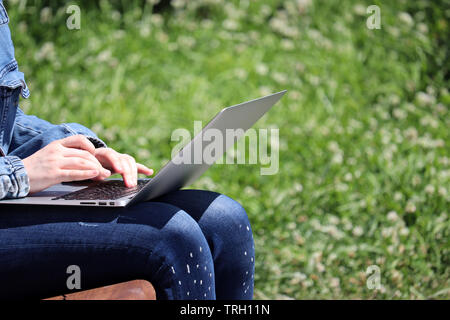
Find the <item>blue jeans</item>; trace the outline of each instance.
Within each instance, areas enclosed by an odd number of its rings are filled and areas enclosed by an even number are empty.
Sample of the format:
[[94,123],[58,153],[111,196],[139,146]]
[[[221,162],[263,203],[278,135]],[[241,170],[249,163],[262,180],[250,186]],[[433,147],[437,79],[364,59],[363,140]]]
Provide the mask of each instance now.
[[79,267],[82,290],[134,279],[144,279],[150,281],[156,289],[157,299],[251,299],[253,294],[254,266],[254,247],[252,233],[247,215],[241,205],[228,197],[214,192],[195,190],[178,190],[150,202],[142,202],[128,208],[106,208],[0,205],[0,298],[42,298],[71,292],[67,285],[68,278],[72,276],[72,272],[68,272],[68,266],[75,265]]

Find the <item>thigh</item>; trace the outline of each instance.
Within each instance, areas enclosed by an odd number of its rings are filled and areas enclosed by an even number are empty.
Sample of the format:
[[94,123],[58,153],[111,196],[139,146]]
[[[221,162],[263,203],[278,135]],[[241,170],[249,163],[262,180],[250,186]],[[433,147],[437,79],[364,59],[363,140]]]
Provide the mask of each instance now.
[[[246,212],[241,204],[225,195],[210,191],[185,189],[172,192],[154,200],[156,201],[166,203],[177,207],[185,211],[197,222],[207,238],[219,235],[229,238],[231,234],[241,233],[245,239],[252,239],[252,235],[250,223]],[[235,237],[236,241],[239,238]]]
[[[173,205],[162,203],[143,203],[127,208],[107,208],[28,206],[1,206],[0,223],[0,297],[47,297],[68,291],[67,282],[70,276],[70,266],[78,267],[81,274],[81,290],[117,282],[141,278],[149,280],[164,278],[159,275],[169,270],[175,255],[173,248],[184,247],[178,243],[169,243],[190,234],[194,237],[201,233],[195,221],[183,211]],[[184,241],[185,245],[202,240],[194,239],[190,241]],[[171,286],[162,282],[161,286]],[[184,251],[193,250],[187,247]]]

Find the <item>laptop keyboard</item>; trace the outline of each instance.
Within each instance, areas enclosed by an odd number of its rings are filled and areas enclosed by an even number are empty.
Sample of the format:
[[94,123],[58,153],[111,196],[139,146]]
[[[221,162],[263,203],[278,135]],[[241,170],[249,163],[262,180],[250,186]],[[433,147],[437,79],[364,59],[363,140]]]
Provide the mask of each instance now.
[[138,180],[138,183],[136,187],[130,187],[132,188],[125,187],[124,182],[120,180],[114,180],[112,181],[103,181],[98,184],[84,188],[74,192],[68,193],[64,195],[51,199],[54,200],[113,200],[121,198],[135,193],[141,190],[150,180]]

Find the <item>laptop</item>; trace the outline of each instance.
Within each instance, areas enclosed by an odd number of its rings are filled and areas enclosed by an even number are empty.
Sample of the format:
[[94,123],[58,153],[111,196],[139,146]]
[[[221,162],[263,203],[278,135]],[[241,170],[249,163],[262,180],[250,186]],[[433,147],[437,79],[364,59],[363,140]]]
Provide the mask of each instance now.
[[[139,179],[136,187],[126,188],[122,179],[106,179],[102,181],[93,181],[89,180],[57,184],[37,193],[32,194],[24,198],[0,200],[0,204],[41,205],[86,206],[125,207],[143,201],[149,201],[170,192],[190,185],[201,175],[217,160],[259,119],[287,92],[285,90],[267,96],[222,109],[203,129],[152,178]],[[225,138],[228,130],[234,130],[233,139],[222,139],[220,148],[217,148],[215,154],[211,155],[209,161],[183,161],[187,159],[192,159],[191,154],[195,157],[195,153],[201,152],[211,142],[205,141],[204,136],[207,132],[219,133]]]

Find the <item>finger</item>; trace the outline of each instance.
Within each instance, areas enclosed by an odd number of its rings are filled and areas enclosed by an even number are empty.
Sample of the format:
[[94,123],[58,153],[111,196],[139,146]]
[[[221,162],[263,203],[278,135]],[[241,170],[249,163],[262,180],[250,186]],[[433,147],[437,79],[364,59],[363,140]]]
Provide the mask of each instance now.
[[120,154],[114,150],[109,148],[105,148],[104,150],[101,150],[101,152],[97,152],[96,155],[97,159],[102,163],[102,165],[113,171],[115,173],[122,173],[124,169],[122,166],[120,158]]
[[78,181],[89,179],[91,179],[97,176],[98,176],[99,172],[98,170],[61,170],[59,174],[59,179],[61,182]]
[[64,147],[71,148],[75,148],[85,150],[91,153],[93,155],[95,151],[95,147],[85,136],[81,135],[75,135],[63,139],[62,138],[61,143]]
[[104,178],[108,177],[112,174],[108,169],[104,168],[101,164],[93,155],[86,151],[72,148],[63,147],[64,149],[63,154],[64,156],[63,161],[68,160],[64,163],[70,163],[72,167],[64,169],[85,169],[85,167],[78,167],[76,162],[81,162],[85,163],[87,162],[95,165],[96,166],[88,169],[95,169],[100,171],[100,177],[104,179]]
[[121,173],[124,180],[125,186],[129,187],[133,187],[134,186],[132,176],[131,170],[132,171],[131,167],[128,161],[123,157],[120,158],[120,159],[122,167],[124,168],[123,172]]
[[72,148],[63,147],[63,156],[66,157],[72,157],[83,158],[90,161],[94,162],[98,164],[98,166],[102,167],[102,165],[96,157],[87,151],[78,149]]
[[99,175],[93,178],[91,179],[95,181],[100,181],[104,180],[109,177],[111,176],[111,171],[108,171],[110,170],[104,169],[107,170],[106,172],[104,173],[99,174]]
[[138,163],[136,163],[138,171],[138,173],[139,173],[147,175],[153,175],[154,172],[153,169],[151,169],[142,164]]
[[101,165],[97,164],[97,163],[83,158],[71,157],[66,157],[68,158],[63,158],[60,169],[67,170],[95,170],[99,172],[98,179],[102,180],[110,176],[111,175],[110,171],[106,169],[101,167]]
[[100,171],[100,169],[99,165],[95,162],[88,160],[84,158],[72,157],[65,157],[61,159],[60,165],[60,169],[65,169],[86,170],[95,170]]
[[125,157],[127,160],[129,164],[131,169],[131,173],[132,179],[134,185],[137,185],[137,176],[138,172],[135,159],[131,156],[129,155],[125,155]]

